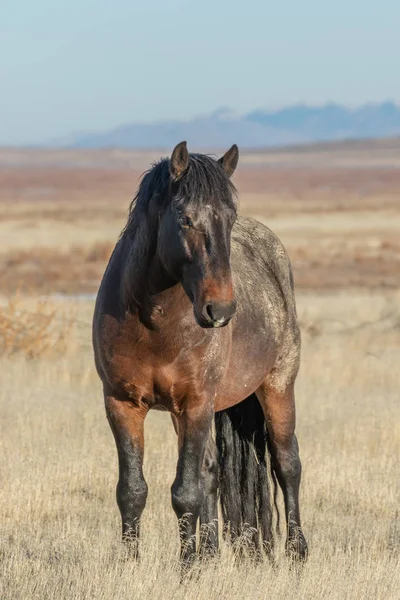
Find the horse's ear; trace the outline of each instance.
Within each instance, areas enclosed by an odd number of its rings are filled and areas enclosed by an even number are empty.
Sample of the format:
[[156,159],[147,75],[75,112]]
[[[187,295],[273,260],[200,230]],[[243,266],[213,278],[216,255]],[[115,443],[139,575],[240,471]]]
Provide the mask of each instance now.
[[229,178],[231,177],[235,170],[237,166],[239,158],[239,151],[238,146],[235,144],[217,161],[222,165],[226,172]]
[[188,167],[190,159],[186,141],[181,141],[174,149],[171,156],[170,163],[170,173],[173,180],[176,181],[184,174]]

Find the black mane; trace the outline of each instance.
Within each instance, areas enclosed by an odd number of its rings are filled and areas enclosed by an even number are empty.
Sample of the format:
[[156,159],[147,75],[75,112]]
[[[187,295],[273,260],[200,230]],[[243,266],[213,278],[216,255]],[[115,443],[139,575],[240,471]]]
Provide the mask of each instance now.
[[[173,200],[176,205],[183,205],[191,200],[199,202],[215,203],[221,200],[226,206],[236,207],[237,190],[223,168],[215,159],[210,156],[202,154],[190,154],[190,162],[187,170],[180,180],[172,185],[172,190],[174,194]],[[135,224],[139,220],[141,215],[145,215],[150,218],[149,209],[150,203],[155,202],[154,208],[159,210],[164,208],[169,199],[168,189],[171,184],[170,167],[170,158],[162,158],[157,162],[142,176],[142,180],[137,193],[131,203],[127,223],[122,234],[134,233],[137,228]]]

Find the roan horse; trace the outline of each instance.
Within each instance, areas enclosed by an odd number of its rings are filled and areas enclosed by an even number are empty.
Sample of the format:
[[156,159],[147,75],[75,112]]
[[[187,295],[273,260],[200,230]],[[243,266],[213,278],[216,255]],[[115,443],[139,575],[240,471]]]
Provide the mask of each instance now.
[[[230,178],[238,162],[238,149],[235,144],[219,161],[205,155],[188,153],[186,142],[178,144],[169,159],[162,159],[145,174],[129,212],[128,221],[113,252],[98,293],[93,326],[93,340],[97,370],[103,384],[106,412],[118,450],[119,468],[117,499],[122,519],[123,539],[129,540],[136,556],[141,515],[146,503],[147,488],[142,469],[144,446],[144,420],[150,408],[170,411],[178,437],[179,458],[172,488],[172,506],[179,520],[182,564],[190,564],[196,552],[196,525],[200,518],[200,553],[214,553],[218,547],[218,492],[220,497],[225,533],[233,541],[247,532],[254,551],[273,551],[272,511],[269,470],[283,491],[287,526],[286,552],[299,561],[307,557],[307,545],[301,529],[298,494],[302,471],[295,432],[294,385],[299,366],[300,343],[290,263],[283,245],[269,229],[251,218],[237,217],[236,193]],[[211,436],[215,412],[216,444]]]

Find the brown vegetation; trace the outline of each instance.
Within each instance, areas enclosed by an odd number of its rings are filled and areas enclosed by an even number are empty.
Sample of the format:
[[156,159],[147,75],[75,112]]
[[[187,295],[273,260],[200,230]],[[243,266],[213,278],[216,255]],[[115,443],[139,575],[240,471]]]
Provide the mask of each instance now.
[[5,306],[0,306],[0,357],[22,354],[27,358],[49,358],[64,354],[71,349],[72,333],[74,325],[74,315],[63,307],[52,304],[48,301],[36,301],[34,306],[28,307],[19,297],[19,295],[9,299]]

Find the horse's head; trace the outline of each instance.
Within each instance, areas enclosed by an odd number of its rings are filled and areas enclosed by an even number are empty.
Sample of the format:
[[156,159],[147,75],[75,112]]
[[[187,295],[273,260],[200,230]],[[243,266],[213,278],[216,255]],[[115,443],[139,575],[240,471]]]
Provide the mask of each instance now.
[[160,223],[158,235],[158,249],[159,257],[168,273],[180,282],[193,304],[195,318],[201,327],[220,327],[226,325],[234,314],[236,307],[230,265],[230,253],[231,233],[236,217],[236,206],[234,200],[235,189],[229,178],[233,173],[237,165],[239,153],[236,145],[232,146],[223,157],[217,161],[206,155],[188,153],[185,141],[176,146],[169,161],[170,182],[166,209]]

